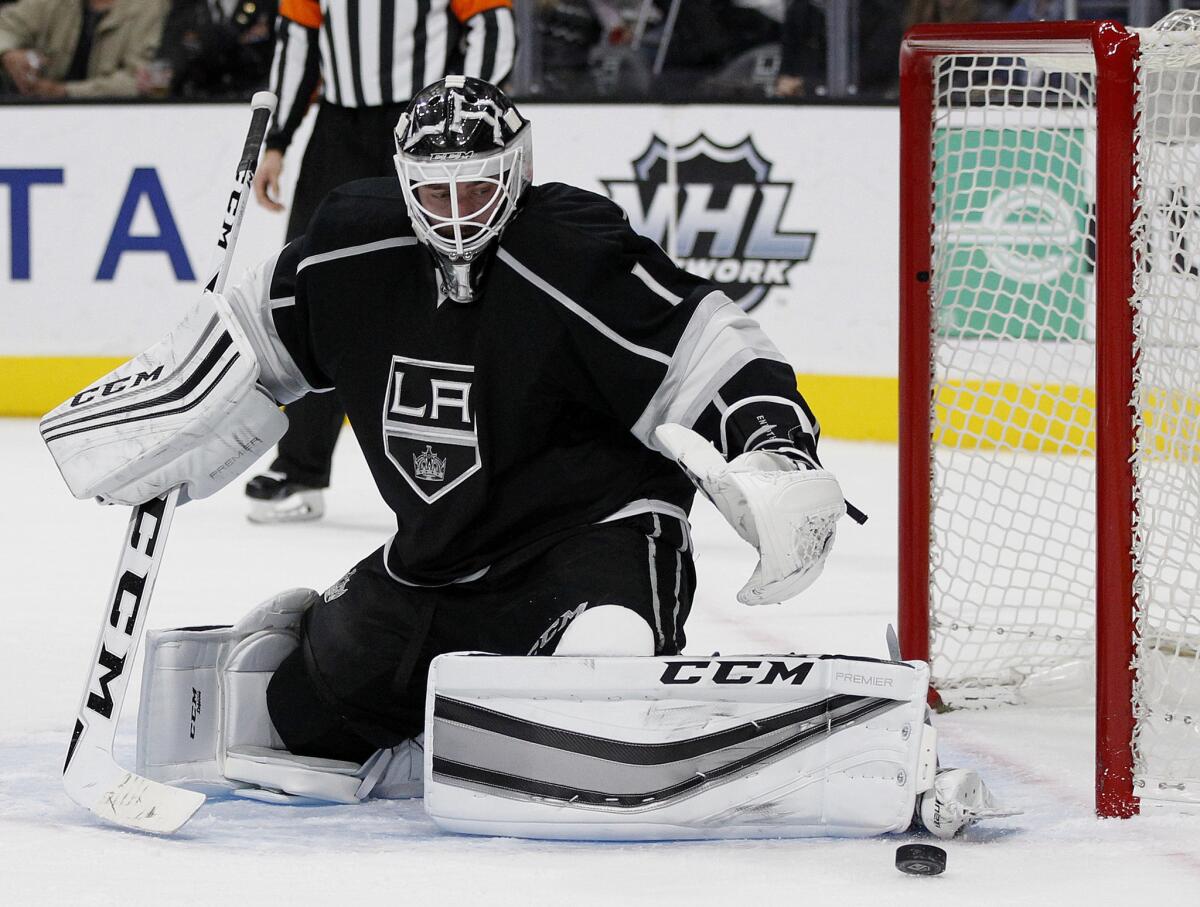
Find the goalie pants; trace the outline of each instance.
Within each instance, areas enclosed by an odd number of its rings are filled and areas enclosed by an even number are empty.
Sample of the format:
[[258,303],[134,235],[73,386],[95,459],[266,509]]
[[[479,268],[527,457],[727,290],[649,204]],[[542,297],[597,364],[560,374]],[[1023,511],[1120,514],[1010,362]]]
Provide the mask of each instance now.
[[685,642],[683,627],[692,601],[695,576],[687,523],[663,514],[643,514],[582,529],[531,561],[507,570],[495,568],[474,582],[426,589],[400,583],[387,572],[382,547],[357,565],[303,615],[299,647],[272,676],[267,696],[271,720],[291,753],[361,761],[377,748],[391,747],[423,731],[426,681],[430,663],[436,655],[454,651],[480,651],[510,655],[550,655],[568,624],[589,606],[617,604],[634,610],[653,628],[656,654],[678,654]]

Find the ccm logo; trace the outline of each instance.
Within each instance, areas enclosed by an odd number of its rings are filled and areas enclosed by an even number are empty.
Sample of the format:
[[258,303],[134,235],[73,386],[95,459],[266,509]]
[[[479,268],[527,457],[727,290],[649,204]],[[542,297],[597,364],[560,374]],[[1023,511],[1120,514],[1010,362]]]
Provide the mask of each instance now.
[[[112,719],[115,702],[112,686],[122,687],[125,681],[122,676],[136,637],[137,622],[150,565],[146,564],[139,570],[136,565],[125,570],[118,579],[107,621],[103,629],[99,654],[93,667],[86,704],[87,708],[106,719]],[[138,518],[127,544],[134,552],[152,558],[161,529],[165,503],[162,498],[156,498],[136,508]]]
[[191,711],[189,729],[189,737],[194,740],[196,733],[196,724],[202,710],[202,696],[201,691],[193,687],[192,690]]
[[73,397],[70,406],[74,407],[94,400],[98,394],[102,397],[108,397],[130,388],[135,388],[142,384],[159,380],[163,371],[162,365],[150,372],[139,371],[136,375],[129,375],[115,379],[100,386],[85,389]]
[[849,683],[872,686],[883,687],[889,687],[893,686],[893,679],[868,675],[845,673],[835,673],[834,680]]
[[719,661],[700,660],[696,661],[681,661],[668,663],[659,681],[664,684],[694,684],[706,681],[717,684],[759,684],[788,683],[794,685],[802,684],[812,666],[810,662],[802,662],[791,665],[784,661],[738,660],[725,660]]

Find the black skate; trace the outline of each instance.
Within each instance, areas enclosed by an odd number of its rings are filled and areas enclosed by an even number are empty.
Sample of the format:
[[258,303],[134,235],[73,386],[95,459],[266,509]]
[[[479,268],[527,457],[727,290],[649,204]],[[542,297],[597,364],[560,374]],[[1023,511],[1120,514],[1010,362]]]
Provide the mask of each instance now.
[[324,512],[322,490],[292,482],[282,473],[269,471],[251,479],[245,487],[245,495],[252,500],[248,520],[254,523],[279,523],[312,521],[320,518]]

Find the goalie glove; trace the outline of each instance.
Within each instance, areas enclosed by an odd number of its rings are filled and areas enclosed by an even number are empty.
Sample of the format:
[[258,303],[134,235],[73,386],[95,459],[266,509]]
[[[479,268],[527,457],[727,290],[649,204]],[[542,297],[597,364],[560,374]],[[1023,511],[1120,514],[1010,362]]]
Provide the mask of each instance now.
[[820,574],[833,543],[838,519],[847,511],[839,483],[829,471],[803,468],[795,461],[783,455],[766,451],[750,451],[727,462],[704,437],[678,424],[666,424],[655,429],[657,440],[712,502],[740,536],[759,550],[760,560],[748,582],[738,593],[738,600],[747,605],[777,603],[792,598],[810,586]]

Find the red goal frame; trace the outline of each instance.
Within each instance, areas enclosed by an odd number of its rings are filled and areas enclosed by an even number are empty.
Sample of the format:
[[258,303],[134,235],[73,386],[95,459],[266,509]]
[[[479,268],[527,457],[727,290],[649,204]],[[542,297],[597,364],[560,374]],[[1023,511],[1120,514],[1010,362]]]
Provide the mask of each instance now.
[[933,67],[935,57],[956,54],[1011,56],[1027,53],[1090,53],[1096,61],[1097,155],[1096,170],[1097,249],[1095,282],[1097,302],[1096,394],[1097,546],[1096,593],[1096,814],[1129,817],[1139,810],[1133,794],[1134,670],[1133,530],[1134,480],[1130,458],[1134,449],[1132,394],[1135,360],[1132,297],[1134,268],[1131,232],[1135,211],[1135,60],[1140,46],[1136,35],[1114,22],[1068,22],[922,25],[908,31],[900,52],[900,179],[899,620],[901,652],[905,659],[929,660],[929,570],[931,435],[931,314],[930,281],[933,216],[931,196],[934,86]]

